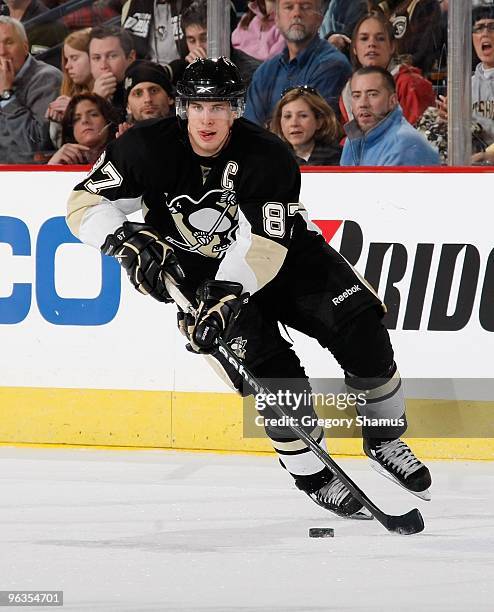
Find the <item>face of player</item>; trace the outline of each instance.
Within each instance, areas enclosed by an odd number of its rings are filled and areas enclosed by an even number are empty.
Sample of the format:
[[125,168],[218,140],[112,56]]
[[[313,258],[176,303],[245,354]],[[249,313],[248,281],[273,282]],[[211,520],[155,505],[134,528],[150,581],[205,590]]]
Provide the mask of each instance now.
[[105,143],[107,138],[107,134],[105,118],[101,113],[96,105],[91,101],[87,100],[83,100],[77,104],[74,114],[73,127],[74,137],[77,143],[93,148]]
[[494,31],[489,31],[488,27],[494,27],[494,19],[481,19],[474,23],[472,30],[472,35],[475,52],[485,68],[494,68]]
[[119,83],[123,81],[126,68],[134,61],[136,52],[132,51],[127,58],[118,37],[111,36],[103,39],[92,39],[90,43],[89,51],[91,71],[93,78],[96,79],[102,75],[109,72],[113,74]]
[[362,66],[379,66],[383,68],[387,67],[394,52],[394,42],[390,41],[387,33],[382,24],[377,19],[367,19],[361,25],[357,33],[354,48],[354,52],[359,61]]
[[207,30],[198,24],[192,24],[185,28],[185,38],[189,53],[194,51],[199,48],[206,52],[207,50]]
[[303,98],[299,98],[283,106],[281,117],[281,127],[284,137],[292,146],[295,150],[299,147],[309,145],[314,139],[314,135],[316,131],[320,126],[320,121],[315,115],[312,109]]
[[88,83],[91,77],[91,72],[89,59],[89,55],[87,52],[78,50],[66,44],[65,44],[63,50],[65,62],[65,69],[70,78],[75,84],[80,85]]
[[286,40],[295,43],[303,43],[312,39],[321,25],[322,17],[320,10],[319,0],[278,0],[276,15],[276,24]]
[[194,152],[202,156],[213,156],[219,152],[227,142],[234,119],[234,114],[228,101],[213,101],[209,102],[201,101],[192,101],[188,103],[187,112],[189,138]]
[[21,39],[16,30],[11,24],[0,24],[0,61],[11,64],[16,75],[24,63],[28,53],[28,44]]
[[385,85],[383,78],[380,74],[370,74],[366,75],[357,75],[352,78],[351,83],[351,92],[352,98],[351,105],[354,116],[360,128],[364,133],[370,130],[374,127],[392,111],[397,106],[397,97],[395,93],[391,93]]
[[140,82],[129,93],[127,105],[127,112],[137,121],[153,118],[163,118],[168,116],[170,112],[170,107],[173,103],[173,99],[168,96],[161,86],[151,82]]

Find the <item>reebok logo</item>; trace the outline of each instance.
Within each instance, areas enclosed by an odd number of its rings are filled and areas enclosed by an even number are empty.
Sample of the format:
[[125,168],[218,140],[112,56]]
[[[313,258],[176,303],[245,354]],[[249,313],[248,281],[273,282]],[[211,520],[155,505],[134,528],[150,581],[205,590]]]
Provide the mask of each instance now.
[[335,306],[342,302],[347,298],[353,294],[359,291],[361,291],[362,288],[357,284],[356,283],[353,287],[346,289],[343,293],[336,297],[332,299],[332,301]]

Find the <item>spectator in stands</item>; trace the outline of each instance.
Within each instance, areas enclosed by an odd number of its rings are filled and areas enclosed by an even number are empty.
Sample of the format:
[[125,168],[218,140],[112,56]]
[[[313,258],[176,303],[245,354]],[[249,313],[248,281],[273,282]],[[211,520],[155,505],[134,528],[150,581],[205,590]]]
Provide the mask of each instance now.
[[207,0],[195,0],[186,10],[182,15],[182,20],[181,25],[185,38],[187,49],[187,54],[185,58],[187,64],[193,62],[195,59],[207,57]]
[[187,8],[193,0],[128,0],[123,7],[121,19],[122,26],[133,38],[138,59],[149,59],[163,65],[169,64],[173,60],[185,57],[186,53],[185,41],[181,24],[181,15]]
[[472,12],[472,36],[475,52],[480,61],[477,65],[472,78],[472,115],[474,120],[479,123],[482,129],[482,138],[487,150],[478,152],[473,157],[473,162],[481,162],[494,163],[494,26],[494,3],[476,6]]
[[89,52],[91,71],[94,81],[93,92],[110,101],[120,114],[121,120],[125,120],[125,109],[123,81],[126,68],[135,60],[136,56],[132,38],[128,32],[117,27],[99,26],[91,30],[89,46]]
[[186,45],[185,50],[185,55],[178,59],[174,60],[165,66],[171,80],[174,84],[179,80],[188,64],[199,58],[207,58],[207,0],[196,0],[189,5],[187,9],[183,12],[181,20],[181,28]]
[[263,63],[255,72],[248,91],[245,117],[260,125],[267,125],[270,120],[274,107],[279,100],[283,91],[290,87],[301,85],[308,85],[317,89],[327,102],[338,112],[338,98],[351,72],[350,64],[345,56],[328,42],[319,38],[318,31],[321,21],[321,0],[276,0],[276,23],[286,42],[286,47],[282,53]]
[[23,25],[19,21],[7,16],[0,16],[0,163],[28,163],[32,161],[34,152],[51,149],[48,131],[48,121],[45,116],[48,105],[56,96],[61,84],[62,76],[59,70],[34,58],[29,52],[29,44]]
[[[363,17],[357,24],[352,37],[351,48],[352,62],[355,68],[363,66],[379,66],[388,70],[393,76],[395,80],[397,96],[405,118],[414,126],[427,108],[435,105],[436,100],[431,82],[421,75],[420,70],[414,67],[400,62],[395,56],[396,47],[390,22],[380,12],[374,12]],[[343,121],[347,122],[352,119],[350,86],[347,82],[340,99],[340,109]]]
[[[472,78],[472,120],[481,126],[480,138],[476,137],[472,148],[477,150],[472,157],[472,162],[494,163],[494,51],[494,2],[490,2],[472,8],[472,39],[475,52],[479,60]],[[448,121],[447,96],[440,96],[439,115],[443,121]],[[484,150],[479,152],[477,144],[481,140]]]
[[274,15],[275,11],[275,0],[251,0],[248,5],[248,10],[243,16],[232,34],[232,43],[233,47],[258,60],[264,61],[282,52],[285,46],[285,40],[275,23]]
[[[165,67],[169,74],[170,80],[175,84],[179,81],[188,64],[198,58],[207,58],[207,0],[194,0],[182,14],[181,25],[186,43],[186,55],[181,59],[175,60],[166,65]],[[231,59],[239,69],[243,80],[247,84],[251,81],[252,75],[261,62],[247,55],[241,51],[231,48]],[[234,16],[231,12],[231,21]]]
[[352,110],[354,119],[344,126],[347,137],[344,145],[341,162],[341,166],[432,166],[439,165],[439,154],[427,141],[424,137],[407,122],[398,103],[395,82],[391,74],[384,68],[377,66],[360,67],[351,78]]
[[367,0],[331,0],[327,9],[324,15],[320,30],[320,36],[326,39],[332,44],[342,51],[350,50],[351,37],[356,25],[361,18],[368,12],[369,4]]
[[[106,22],[120,16],[122,8],[122,4],[121,0],[97,0],[88,6],[84,6],[74,11],[70,12],[63,17],[63,21],[66,26],[71,32],[104,24]],[[58,4],[66,4],[68,0],[59,0]]]
[[316,90],[310,87],[296,87],[285,93],[274,109],[271,130],[287,143],[294,152],[297,163],[301,166],[306,165],[327,166],[340,165],[341,149],[338,143],[342,135],[341,127],[332,109]]
[[389,0],[385,1],[371,0],[373,7],[381,10],[392,25],[397,46],[397,55],[411,55],[410,63],[421,69],[424,74],[428,75],[431,69],[438,50],[442,44],[442,15],[439,0]]
[[[50,21],[32,25],[34,26],[25,25],[26,31],[28,36],[30,53],[36,55],[45,51],[57,45],[63,41],[68,32],[64,24],[60,21],[51,19]],[[45,4],[39,0],[5,0],[11,17],[20,21],[24,24],[28,24],[29,21],[45,13],[49,10]],[[58,56],[56,60],[58,63]]]
[[96,94],[90,93],[82,93],[74,96],[69,103],[62,121],[62,147],[49,159],[48,164],[93,164],[101,154],[109,141],[115,137],[118,118],[110,103]]
[[64,41],[62,52],[62,70],[63,78],[59,96],[48,105],[47,116],[53,122],[61,123],[61,121],[71,97],[79,93],[92,90],[94,81],[91,72],[89,57],[89,42],[91,29],[88,28],[69,34]]
[[127,68],[124,81],[126,106],[127,110],[127,121],[119,126],[119,136],[135,122],[149,119],[170,117],[174,112],[174,89],[168,77],[168,73],[161,65],[145,60],[137,60]]

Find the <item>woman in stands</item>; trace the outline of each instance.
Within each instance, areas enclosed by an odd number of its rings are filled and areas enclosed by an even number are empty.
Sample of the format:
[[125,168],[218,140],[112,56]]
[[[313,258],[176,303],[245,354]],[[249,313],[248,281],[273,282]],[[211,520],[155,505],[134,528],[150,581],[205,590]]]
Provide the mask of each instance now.
[[62,53],[62,63],[63,79],[59,96],[49,106],[46,115],[53,122],[60,123],[72,96],[83,92],[92,91],[93,81],[90,69],[89,52],[89,38],[91,27],[71,33],[65,38]]
[[109,141],[114,138],[118,124],[118,118],[115,111],[108,101],[93,93],[80,93],[71,98],[62,120],[62,147],[49,159],[48,164],[93,164],[101,154]]
[[275,0],[251,0],[248,4],[248,10],[242,17],[232,34],[232,44],[234,48],[243,52],[249,56],[259,60],[264,61],[282,52],[285,47],[285,40],[275,23]]
[[[435,96],[431,82],[423,77],[420,70],[405,62],[403,58],[395,58],[395,51],[396,47],[391,24],[381,12],[373,12],[361,18],[357,24],[352,35],[351,50],[352,61],[355,68],[371,66],[377,66],[387,69],[393,76],[395,80],[398,98],[405,117],[411,124],[415,125],[427,107],[435,105]],[[343,90],[340,99],[340,107],[342,119],[345,123],[353,119],[351,108],[351,95],[348,83]]]
[[341,127],[332,109],[316,90],[307,86],[300,86],[285,92],[275,108],[271,125],[271,130],[287,143],[294,153],[299,166],[307,165],[328,166],[339,165],[341,149],[338,143],[342,134]]

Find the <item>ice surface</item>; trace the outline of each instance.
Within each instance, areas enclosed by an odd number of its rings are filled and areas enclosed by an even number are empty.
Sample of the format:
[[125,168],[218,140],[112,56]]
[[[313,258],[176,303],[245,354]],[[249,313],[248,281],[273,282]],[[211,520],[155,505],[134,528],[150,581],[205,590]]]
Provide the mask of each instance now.
[[[64,590],[64,610],[125,611],[277,612],[356,611],[363,612],[494,611],[494,464],[478,462],[435,462],[431,465],[434,481],[432,503],[422,502],[372,471],[364,460],[339,461],[378,505],[389,513],[399,514],[418,506],[427,524],[424,534],[404,537],[387,533],[376,521],[350,521],[336,517],[316,506],[294,486],[273,457],[154,451],[113,451],[74,449],[0,448],[0,453],[0,589]],[[336,537],[329,539],[309,539],[308,528],[333,526]]]

